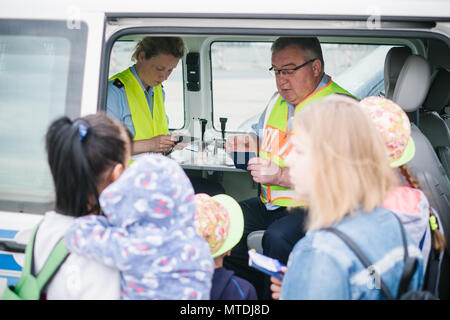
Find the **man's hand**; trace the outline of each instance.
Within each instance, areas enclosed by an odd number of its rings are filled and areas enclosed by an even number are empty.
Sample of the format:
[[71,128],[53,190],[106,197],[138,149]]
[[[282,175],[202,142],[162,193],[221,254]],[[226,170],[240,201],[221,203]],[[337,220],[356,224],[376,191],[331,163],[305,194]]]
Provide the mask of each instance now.
[[249,160],[247,168],[250,171],[254,181],[257,183],[268,185],[277,185],[278,181],[278,177],[281,172],[281,168],[270,160],[256,157]]
[[256,157],[249,160],[247,168],[250,171],[254,181],[261,184],[268,185],[275,185],[289,188],[291,186],[287,167],[280,167],[270,160]]

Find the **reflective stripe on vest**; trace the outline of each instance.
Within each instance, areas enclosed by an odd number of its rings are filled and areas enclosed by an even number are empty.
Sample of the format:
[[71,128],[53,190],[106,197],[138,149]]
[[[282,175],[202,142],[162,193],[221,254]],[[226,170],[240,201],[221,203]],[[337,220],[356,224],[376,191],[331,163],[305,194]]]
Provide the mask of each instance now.
[[118,78],[124,85],[128,103],[130,110],[133,123],[136,133],[134,139],[135,141],[153,138],[155,136],[160,135],[164,135],[168,133],[168,126],[164,104],[161,84],[153,88],[153,116],[150,111],[147,100],[142,88],[130,69],[127,69],[122,72],[110,78],[110,81]]
[[267,198],[272,200],[270,202],[279,206],[287,207],[288,206],[305,206],[307,202],[299,201],[295,200],[296,195],[293,191],[289,189],[281,190],[273,189],[277,186],[270,186],[270,188],[261,188],[261,193],[260,198],[263,203],[267,203],[268,202]]
[[[265,112],[263,139],[261,140],[259,157],[270,160],[281,167],[286,167],[284,160],[292,149],[291,137],[293,133],[292,128],[288,126],[289,118],[289,107],[287,102],[278,94],[270,100]],[[305,205],[305,203],[295,201],[296,195],[292,189],[276,186],[261,185],[261,199],[263,203],[269,202],[275,205],[286,207],[289,206],[298,206]],[[334,93],[351,94],[332,81],[328,75],[329,83],[320,89],[315,91],[298,104],[295,108],[295,115],[305,107],[304,106],[313,101],[327,96]]]

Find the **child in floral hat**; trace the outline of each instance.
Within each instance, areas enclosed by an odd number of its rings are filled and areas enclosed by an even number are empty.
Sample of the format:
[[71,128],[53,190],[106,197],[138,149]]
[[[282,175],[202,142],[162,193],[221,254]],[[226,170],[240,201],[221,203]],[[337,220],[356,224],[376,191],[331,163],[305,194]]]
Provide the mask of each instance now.
[[194,223],[195,205],[192,185],[182,169],[175,161],[161,155],[152,154],[140,157],[114,182],[107,187],[100,195],[100,204],[105,216],[93,215],[78,218],[66,234],[65,240],[67,248],[71,251],[94,258],[108,266],[121,270],[121,279],[122,299],[209,299],[214,266],[208,244],[196,231]]
[[[445,239],[439,230],[439,218],[437,213],[430,205],[425,195],[420,189],[419,184],[409,171],[406,165],[415,155],[415,145],[411,135],[411,127],[409,119],[403,109],[391,100],[381,97],[371,96],[360,101],[360,105],[369,115],[374,122],[386,146],[387,154],[391,167],[398,168],[399,173],[404,181],[403,186],[397,188],[390,193],[382,205],[397,214],[402,221],[405,227],[422,251],[423,258],[424,275],[428,264],[430,253],[433,253],[432,261],[437,260],[441,261],[445,244]],[[433,256],[441,256],[437,258]]]
[[242,210],[238,203],[230,196],[222,194],[211,197],[206,194],[201,193],[195,195],[195,203],[196,207],[195,218],[195,223],[198,233],[204,237],[209,244],[212,257],[214,258],[215,268],[210,296],[212,300],[257,300],[256,290],[253,285],[246,280],[235,276],[233,272],[223,267],[223,258],[230,254],[231,250],[239,241],[243,234],[244,224]]

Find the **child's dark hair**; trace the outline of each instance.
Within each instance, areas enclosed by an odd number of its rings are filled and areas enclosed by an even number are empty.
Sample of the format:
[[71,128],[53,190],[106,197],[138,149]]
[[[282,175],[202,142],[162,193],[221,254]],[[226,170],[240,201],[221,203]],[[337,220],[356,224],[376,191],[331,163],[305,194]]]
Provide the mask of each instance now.
[[130,133],[121,123],[111,119],[102,113],[98,113],[79,118],[74,121],[65,116],[56,120],[49,126],[46,136],[46,148],[48,155],[48,160],[55,187],[56,197],[55,210],[59,213],[76,217],[88,214],[100,214],[100,210],[97,187],[104,181],[109,170],[117,163],[125,164],[127,152],[132,140]]

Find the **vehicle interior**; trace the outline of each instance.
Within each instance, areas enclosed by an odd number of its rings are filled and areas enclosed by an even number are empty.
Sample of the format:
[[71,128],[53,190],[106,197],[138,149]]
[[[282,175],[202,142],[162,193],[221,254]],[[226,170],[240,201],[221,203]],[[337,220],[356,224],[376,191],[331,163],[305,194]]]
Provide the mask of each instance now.
[[[182,36],[188,53],[164,84],[166,95],[166,107],[170,130],[191,136],[206,143],[202,157],[198,148],[192,147],[188,152],[175,151],[169,156],[178,161],[190,177],[202,178],[219,185],[228,194],[240,201],[259,195],[259,188],[247,171],[234,168],[232,159],[222,151],[223,141],[230,135],[249,132],[276,89],[274,78],[268,71],[270,64],[270,45],[278,36],[318,36],[321,43],[325,62],[325,71],[335,81],[360,99],[369,96],[384,96],[398,103],[407,112],[412,124],[412,135],[416,145],[416,155],[408,166],[428,196],[433,208],[439,212],[448,244],[450,239],[450,133],[449,84],[450,56],[449,39],[441,36],[437,33],[413,31],[417,27],[428,30],[432,27],[432,23],[400,23],[401,31],[395,31],[396,23],[386,24],[393,29],[383,28],[370,32],[358,30],[290,29],[223,28],[219,30],[199,27],[181,28],[157,28],[134,23],[130,20],[118,18],[111,21],[111,31],[105,47],[99,103],[99,110],[105,110],[107,78],[133,64],[130,58],[136,42],[144,36],[151,35]],[[448,297],[449,279],[449,249],[447,248],[442,268],[440,291],[441,297]],[[248,245],[261,251],[260,243],[263,231],[249,236]]]

